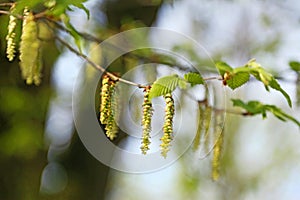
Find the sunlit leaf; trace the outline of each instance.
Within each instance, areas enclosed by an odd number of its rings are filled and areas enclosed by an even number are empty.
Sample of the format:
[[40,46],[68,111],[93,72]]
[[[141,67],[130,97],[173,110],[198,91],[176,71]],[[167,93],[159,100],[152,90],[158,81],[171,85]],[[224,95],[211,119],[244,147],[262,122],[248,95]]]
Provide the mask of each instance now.
[[68,16],[64,14],[65,15],[61,15],[61,18],[64,23],[66,27],[69,31],[75,42],[75,43],[77,46],[80,52],[81,52],[82,48],[82,45],[83,41],[82,37],[78,32],[73,26],[70,22],[70,20],[69,16]]
[[224,76],[226,72],[229,73],[233,72],[233,68],[228,65],[227,63],[223,62],[217,62],[216,64],[216,68],[217,68],[222,77],[224,77]]
[[271,81],[269,82],[269,86],[274,89],[279,91],[283,94],[287,101],[290,107],[292,107],[292,103],[290,98],[288,94],[284,91],[276,80],[276,79],[272,77]]
[[248,65],[250,68],[250,72],[255,78],[263,83],[267,91],[269,91],[269,87],[270,87],[282,93],[282,94],[286,99],[288,103],[289,106],[292,107],[292,103],[290,98],[288,94],[282,89],[280,85],[277,81],[273,76],[273,75],[265,71],[266,70],[262,68],[260,64],[256,63],[255,60],[252,60],[252,61],[248,63]]
[[183,79],[179,79],[178,84],[179,88],[182,89],[186,89],[187,87],[187,82]]
[[51,15],[59,17],[62,14],[66,13],[67,10],[72,10],[70,6],[73,6],[83,10],[87,15],[88,19],[90,16],[89,10],[82,4],[88,0],[56,0],[56,2],[54,6],[49,10],[48,9],[48,14]]
[[177,77],[179,76],[175,74],[175,75],[166,76],[159,79],[154,82],[151,88],[149,95],[150,99],[152,99],[152,98],[168,94],[168,93],[172,93],[176,88],[179,84],[180,77]]
[[250,101],[246,103],[239,99],[231,99],[233,103],[233,106],[240,107],[246,110],[247,114],[246,112],[245,115],[253,115],[262,114],[262,118],[266,118],[267,115],[266,114],[267,111],[271,112],[274,116],[283,121],[289,120],[295,123],[300,127],[300,122],[296,120],[296,119],[282,111],[281,109],[273,105],[263,104],[261,102],[257,101]]
[[240,73],[235,73],[231,74],[229,78],[226,81],[227,85],[232,89],[235,89],[243,85],[247,82],[248,82],[250,77],[249,73],[245,72],[238,72]]
[[42,2],[39,0],[29,0],[31,1],[25,0],[20,0],[18,1],[17,2],[15,8],[13,12],[14,13],[18,13],[22,12],[22,11],[25,7],[30,10],[31,9],[35,7]]
[[192,84],[191,85],[192,87],[197,84],[204,84],[204,81],[202,77],[199,73],[190,72],[184,75],[184,79],[188,82]]
[[234,106],[240,107],[246,110],[249,114],[253,115],[260,114],[265,112],[263,104],[262,104],[258,101],[249,101],[248,103],[244,103],[242,100],[238,99],[231,99],[233,103],[233,107]]
[[300,63],[296,61],[290,61],[289,64],[290,68],[295,71],[298,72],[300,72]]

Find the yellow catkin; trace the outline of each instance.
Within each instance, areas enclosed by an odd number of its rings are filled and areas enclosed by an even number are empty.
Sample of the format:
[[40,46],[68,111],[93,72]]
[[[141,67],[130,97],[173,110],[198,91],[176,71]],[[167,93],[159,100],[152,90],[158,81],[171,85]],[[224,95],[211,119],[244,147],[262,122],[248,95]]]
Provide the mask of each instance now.
[[145,88],[144,93],[144,99],[142,107],[143,107],[142,124],[143,129],[141,146],[140,148],[143,154],[146,154],[149,149],[150,149],[149,146],[151,142],[150,141],[151,123],[152,116],[153,112],[152,104],[149,98],[150,86],[149,86]]
[[223,142],[224,138],[224,134],[222,124],[220,121],[221,117],[217,115],[216,117],[215,115],[216,121],[215,128],[214,133],[215,131],[215,143],[213,151],[212,166],[212,173],[211,175],[213,180],[216,181],[219,179],[220,175],[220,164],[222,152]]
[[40,82],[40,73],[39,75],[40,68],[39,55],[40,41],[38,40],[37,29],[37,25],[34,19],[32,12],[29,12],[26,8],[24,11],[23,19],[22,32],[20,44],[20,67],[22,74],[23,78],[25,79],[27,84],[30,84],[35,83],[37,86]]
[[194,141],[193,146],[193,150],[196,151],[199,149],[201,141],[204,125],[204,109],[200,102],[198,106],[199,109],[198,110],[198,124],[197,131]]
[[[9,19],[8,28],[8,32],[6,36],[7,46],[6,51],[7,57],[9,61],[13,61],[13,60],[15,56],[15,45],[16,47],[15,41],[15,37],[16,35],[15,30],[17,22],[17,18],[15,16],[11,15],[10,15]],[[14,6],[12,6],[10,10],[12,12],[14,10]]]
[[100,112],[100,122],[103,124],[107,124],[108,120],[109,110],[111,105],[110,90],[110,86],[109,84],[110,80],[109,76],[105,75],[104,77],[103,75],[102,81],[101,94],[100,92],[101,97]]
[[[111,81],[110,84],[109,93],[110,91],[110,107],[108,115],[108,120],[107,124],[105,128],[107,137],[111,140],[112,140],[117,137],[117,134],[119,130],[116,121],[115,113],[116,111],[116,103],[114,97],[116,97],[117,96],[113,95],[115,88],[115,82]],[[113,100],[114,98],[114,102]]]
[[206,106],[204,112],[204,118],[203,122],[204,130],[204,148],[206,152],[209,152],[211,147],[210,145],[211,143],[211,137],[210,133],[211,128],[210,125],[211,127],[212,113],[212,108],[210,106]]
[[111,81],[109,77],[110,76],[105,75],[102,80],[101,96],[100,113],[100,122],[105,125],[106,134],[109,139],[112,140],[117,137],[117,134],[119,130],[115,119],[115,104],[117,103],[112,101],[112,100],[115,87],[115,82]]
[[175,112],[174,99],[173,101],[172,94],[170,93],[164,96],[166,104],[165,111],[165,119],[163,129],[164,134],[163,135],[161,139],[160,139],[162,143],[161,142],[160,148],[161,146],[161,154],[165,159],[167,156],[167,154],[170,149],[171,144],[170,144],[173,138],[173,119]]

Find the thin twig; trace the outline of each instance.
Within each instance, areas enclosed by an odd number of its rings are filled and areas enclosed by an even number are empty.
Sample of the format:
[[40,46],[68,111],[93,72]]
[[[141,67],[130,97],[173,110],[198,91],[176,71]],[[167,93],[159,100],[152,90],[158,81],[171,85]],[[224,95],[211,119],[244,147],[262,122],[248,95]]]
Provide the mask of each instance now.
[[0,3],[0,6],[3,7],[9,7],[14,5],[15,3],[10,2],[12,3],[8,2],[5,2],[7,3]]
[[243,115],[243,116],[247,115],[247,113],[238,111],[236,110],[223,109],[214,107],[213,106],[209,106],[210,108],[217,112],[225,112],[230,114]]
[[222,77],[208,77],[206,78],[202,78],[206,81],[213,80],[223,80]]
[[131,85],[136,86],[140,88],[144,88],[147,86],[145,85],[144,85],[129,81],[130,80],[123,79],[111,73],[106,71],[106,69],[95,63],[92,60],[82,53],[81,53],[70,45],[65,41],[59,37],[58,36],[54,37],[62,44],[66,47],[72,52],[76,54],[78,56],[82,58],[86,61],[92,66],[96,69],[101,71],[102,72],[106,74],[114,81],[118,81]]
[[[18,19],[23,20],[23,15],[13,13],[9,11],[1,10],[0,9],[0,14],[11,15],[17,18]],[[41,18],[45,18],[46,12],[48,11],[44,11],[39,13],[38,13],[34,15],[34,18],[37,19]]]
[[[89,41],[98,43],[102,43],[104,40],[98,38],[90,34],[78,31],[78,34],[82,36],[84,38]],[[170,66],[175,67],[183,71],[185,71],[189,70],[189,67],[183,65],[178,63],[169,62],[166,60],[162,60],[161,59],[160,64],[164,64]],[[157,62],[157,59],[153,59],[152,57],[148,57],[132,52],[128,55],[128,56],[139,59],[149,62]],[[50,18],[43,18],[45,19],[50,22],[51,22],[59,29],[65,32],[70,33],[70,30],[65,27],[56,21]],[[112,44],[108,44],[106,45],[110,45],[110,47],[120,51],[124,51],[121,48]]]

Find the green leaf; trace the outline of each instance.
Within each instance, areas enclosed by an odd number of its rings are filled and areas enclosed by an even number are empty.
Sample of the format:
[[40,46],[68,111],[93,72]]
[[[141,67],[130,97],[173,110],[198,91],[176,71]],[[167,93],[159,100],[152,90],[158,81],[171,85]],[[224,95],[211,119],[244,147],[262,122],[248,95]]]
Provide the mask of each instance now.
[[296,120],[296,119],[289,115],[285,113],[280,109],[273,105],[266,105],[266,109],[272,113],[273,113],[274,116],[283,121],[290,120],[295,123],[300,127],[300,122]]
[[224,85],[228,85],[233,90],[241,86],[247,82],[249,81],[250,76],[248,67],[243,67],[234,69],[227,64],[223,62],[217,62],[216,65],[217,69],[218,67],[219,72],[221,75],[222,76]]
[[73,38],[80,52],[82,51],[82,44],[83,40],[81,36],[78,32],[73,26],[70,22],[70,18],[65,14],[64,14],[60,16],[62,17],[61,18],[69,32]]
[[256,79],[260,81],[264,84],[267,91],[269,91],[269,87],[270,87],[282,93],[282,94],[286,99],[288,103],[289,106],[292,107],[292,103],[290,98],[288,94],[282,89],[280,85],[274,77],[269,73],[265,71],[266,70],[262,68],[260,64],[256,63],[255,60],[253,60],[247,64],[250,68],[250,72]]
[[181,78],[176,75],[176,74],[174,75],[166,76],[156,80],[153,84],[150,90],[149,94],[149,98],[152,99],[152,98],[160,96],[165,95],[174,91],[179,84],[179,82]]
[[199,73],[190,72],[184,75],[184,80],[185,80],[190,83],[191,83],[191,85],[192,87],[197,84],[204,84],[204,81],[202,77]]
[[187,87],[187,82],[183,79],[180,78],[178,82],[178,84],[179,88],[184,89],[188,88]]
[[[67,10],[72,11],[71,6],[73,6],[83,10],[87,15],[87,16],[89,20],[90,15],[89,10],[82,4],[88,0],[56,0],[56,1],[53,7],[52,6],[50,10],[48,10],[48,14],[51,15],[58,17],[62,14],[66,14],[66,12]],[[53,4],[52,1],[51,3]],[[45,3],[47,3],[46,1]]]
[[274,89],[282,93],[286,99],[288,103],[289,106],[292,107],[292,103],[290,98],[288,94],[284,91],[276,80],[276,79],[272,77],[271,81],[269,82],[269,86]]
[[88,9],[81,3],[73,6],[79,7],[78,8],[83,10],[86,14],[88,19],[90,19],[90,13]]
[[226,81],[227,85],[232,89],[234,90],[235,89],[243,85],[244,84],[249,81],[250,75],[249,73],[245,72],[237,72],[239,73],[234,73],[230,75],[228,79]]
[[285,113],[279,108],[273,105],[263,104],[261,102],[257,101],[250,101],[247,103],[244,102],[239,99],[231,99],[233,103],[233,107],[234,106],[240,107],[246,110],[248,115],[253,115],[262,114],[262,118],[266,118],[267,115],[266,114],[267,111],[271,112],[274,116],[283,121],[285,121],[289,120],[293,122],[299,126],[300,128],[300,122],[291,116]]
[[257,101],[249,101],[248,103],[244,103],[242,100],[238,99],[231,99],[232,103],[233,101],[233,106],[240,107],[246,110],[248,114],[254,115],[264,113],[265,111],[263,106],[264,105]]
[[295,71],[298,72],[300,72],[300,63],[296,61],[290,61],[289,64],[290,68]]
[[216,67],[223,78],[224,78],[224,76],[226,72],[229,73],[233,72],[233,68],[228,65],[227,63],[223,62],[217,62],[216,65]]
[[29,0],[31,1],[25,0],[21,0],[17,1],[17,3],[13,12],[14,13],[20,13],[26,6],[29,9],[33,9],[35,7],[39,4],[42,3],[41,0]]

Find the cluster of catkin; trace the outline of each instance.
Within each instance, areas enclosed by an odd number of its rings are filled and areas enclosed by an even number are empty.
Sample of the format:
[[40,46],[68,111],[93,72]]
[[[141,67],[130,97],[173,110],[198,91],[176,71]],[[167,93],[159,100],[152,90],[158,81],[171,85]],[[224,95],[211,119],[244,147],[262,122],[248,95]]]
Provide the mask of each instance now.
[[[32,12],[25,8],[23,14],[23,19],[22,30],[19,47],[20,57],[19,55],[20,63],[20,68],[22,73],[22,77],[25,79],[27,84],[32,84],[39,85],[41,81],[41,77],[40,73],[41,69],[41,58],[39,50],[41,43],[38,37],[38,30],[36,21]],[[14,15],[10,15],[9,19],[7,36],[6,37],[7,45],[6,52],[8,60],[11,61],[14,59],[16,50],[16,31],[17,19]],[[13,5],[10,10],[13,14],[14,9]]]
[[[163,128],[163,135],[160,140],[161,140],[161,145],[160,143],[161,150],[161,154],[165,159],[170,148],[171,144],[170,144],[173,138],[173,120],[175,112],[174,100],[173,99],[171,93],[168,94],[164,95],[165,103],[166,101],[165,112],[165,118]],[[141,149],[143,154],[146,154],[149,149],[150,141],[151,123],[151,119],[153,114],[153,110],[151,101],[149,97],[149,95],[151,87],[147,86],[144,91],[144,97],[143,106],[142,121],[143,131],[142,136]]]
[[[111,80],[108,75],[104,75],[102,79],[101,97],[100,110],[100,120],[101,124],[105,125],[106,134],[109,139],[112,140],[117,137],[118,127],[116,121],[116,111],[114,108],[114,100],[113,95],[115,88],[115,81]],[[144,90],[144,95],[142,107],[142,123],[141,121],[142,129],[142,136],[141,145],[140,149],[143,154],[147,154],[147,151],[150,150],[151,128],[151,123],[152,119],[153,111],[152,103],[149,94],[150,94],[151,86],[147,86]],[[165,112],[165,118],[163,128],[163,135],[160,140],[162,141],[160,145],[161,149],[161,155],[166,158],[167,154],[170,149],[172,138],[173,140],[173,120],[175,111],[174,101],[170,92],[169,94],[163,95],[166,103]]]

